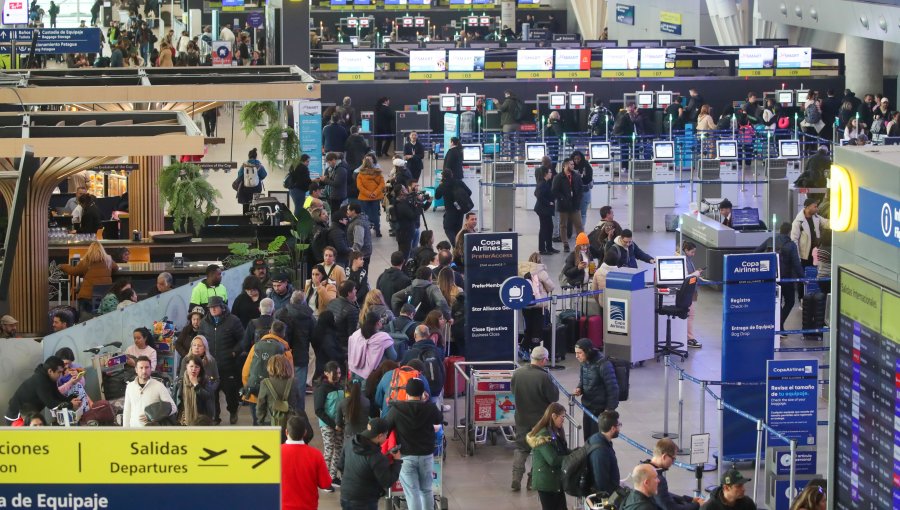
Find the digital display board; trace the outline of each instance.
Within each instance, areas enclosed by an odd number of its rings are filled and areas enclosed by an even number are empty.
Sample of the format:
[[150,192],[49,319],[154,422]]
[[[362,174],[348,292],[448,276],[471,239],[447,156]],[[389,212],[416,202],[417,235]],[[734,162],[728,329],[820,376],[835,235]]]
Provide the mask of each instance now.
[[900,292],[857,274],[845,267],[839,267],[836,295],[838,302],[836,369],[832,378],[835,389],[836,416],[833,422],[834,445],[832,450],[834,471],[830,477],[835,497],[828,503],[839,510],[900,508],[900,462],[897,457],[900,441]]
[[467,72],[484,71],[485,63],[485,50],[449,50],[448,65],[448,70],[452,72]]
[[774,48],[760,47],[755,47],[751,48],[739,48],[738,69],[772,69],[774,64]]
[[639,48],[603,48],[602,53],[602,70],[637,70],[639,63]]
[[384,0],[384,4],[387,5],[405,5],[407,4],[407,0]]
[[549,71],[553,70],[554,60],[554,49],[519,49],[517,52],[517,71]]
[[[348,5],[348,0],[330,0],[330,5],[333,6],[343,6]],[[224,2],[223,5],[224,7]]]
[[591,49],[555,49],[555,70],[573,71],[582,70],[591,70]]
[[340,51],[338,54],[338,73],[374,73],[375,69],[375,51]]
[[2,18],[4,25],[23,24],[27,24],[28,22],[29,4],[27,0],[4,0]]
[[445,50],[410,50],[410,61],[409,72],[442,72],[446,70],[446,54]]
[[646,69],[655,70],[674,69],[676,52],[676,48],[640,48],[640,69]]
[[785,69],[798,68],[810,68],[812,63],[811,58],[811,48],[807,47],[778,47],[776,55],[776,67]]

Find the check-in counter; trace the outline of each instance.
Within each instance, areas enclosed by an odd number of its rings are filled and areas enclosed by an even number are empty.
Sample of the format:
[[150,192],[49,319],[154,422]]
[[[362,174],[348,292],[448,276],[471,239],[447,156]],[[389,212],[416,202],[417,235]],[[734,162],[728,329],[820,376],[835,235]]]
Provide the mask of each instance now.
[[772,232],[763,230],[747,231],[735,230],[724,225],[720,222],[699,213],[683,213],[680,220],[682,239],[694,242],[697,246],[697,251],[693,259],[696,268],[705,268],[703,276],[707,280],[721,281],[724,273],[724,256],[728,254],[753,252],[763,243],[772,236]]

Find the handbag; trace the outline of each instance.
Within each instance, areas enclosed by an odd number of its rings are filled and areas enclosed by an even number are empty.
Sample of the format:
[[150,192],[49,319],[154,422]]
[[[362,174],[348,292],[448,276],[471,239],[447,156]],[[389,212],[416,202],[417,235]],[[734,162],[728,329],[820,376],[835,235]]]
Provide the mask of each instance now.
[[238,177],[233,181],[231,187],[232,185],[233,190],[240,192],[239,191],[243,184],[243,181],[242,177]]
[[144,412],[148,423],[155,423],[160,422],[172,416],[172,407],[169,402],[159,401],[145,407]]

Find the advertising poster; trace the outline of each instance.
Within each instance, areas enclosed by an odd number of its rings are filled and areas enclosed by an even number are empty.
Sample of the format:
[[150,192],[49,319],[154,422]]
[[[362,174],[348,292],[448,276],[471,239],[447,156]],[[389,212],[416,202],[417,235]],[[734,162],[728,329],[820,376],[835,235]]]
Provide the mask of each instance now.
[[675,77],[675,72],[676,48],[640,48],[640,71],[639,73],[640,77]]
[[25,0],[4,0],[2,20],[4,25],[27,24],[28,22],[28,7],[29,3]]
[[616,4],[616,22],[629,25],[634,25],[635,13],[635,6],[631,5],[623,4]]
[[515,397],[512,392],[511,385],[512,371],[508,370],[475,371],[474,418],[474,423],[479,426],[513,425],[516,407],[515,402]]
[[628,335],[628,316],[629,310],[628,303],[628,299],[624,298],[613,298],[607,297],[605,306],[606,316],[607,332],[613,334],[617,334]]
[[681,13],[662,11],[660,11],[660,31],[667,34],[678,35],[682,35],[682,17]]
[[503,305],[500,299],[499,290],[506,279],[517,275],[518,255],[518,235],[515,231],[501,233],[472,233],[464,236],[466,260],[466,315],[465,319],[466,335],[466,361],[501,361],[513,359],[513,347],[515,312]]
[[230,41],[213,41],[212,46],[212,64],[214,67],[219,66],[232,66],[233,56]]
[[739,49],[738,68],[739,76],[774,76],[774,48],[756,47]]
[[811,48],[807,47],[778,47],[776,55],[776,66],[779,68],[807,68],[811,67]]
[[[766,380],[767,361],[774,358],[776,276],[778,263],[776,255],[772,253],[726,255],[724,278],[728,283],[724,288],[721,376],[723,381],[734,382],[760,382]],[[723,440],[722,457],[727,461],[755,458],[756,424],[726,409],[723,419]],[[723,386],[722,398],[730,404],[753,416],[764,418],[766,410],[766,395],[757,386]]]
[[591,66],[591,50],[586,48],[584,49],[556,49],[554,66],[556,71],[556,78],[589,78]]
[[601,76],[605,78],[632,78],[637,77],[637,71],[639,67],[639,48],[604,48],[602,51],[602,72]]
[[310,155],[309,167],[310,177],[314,179],[321,176],[323,172],[322,141],[321,132],[322,119],[321,112],[321,103],[317,101],[296,101],[294,105],[294,128],[299,138],[301,153]]
[[[814,446],[816,442],[817,425],[818,361],[813,359],[806,360],[768,360],[767,365],[767,392],[766,423],[776,431],[794,440],[801,446]],[[784,445],[784,441],[769,433],[768,444],[772,446]]]

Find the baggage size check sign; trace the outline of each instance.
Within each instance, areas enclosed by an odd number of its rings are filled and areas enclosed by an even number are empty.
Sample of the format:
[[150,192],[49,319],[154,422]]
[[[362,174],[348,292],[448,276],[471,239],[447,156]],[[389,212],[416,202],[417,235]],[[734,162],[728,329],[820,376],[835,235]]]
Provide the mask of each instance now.
[[[277,428],[236,428],[232,429],[162,428],[125,429],[91,428],[75,429],[69,428],[7,429],[0,433],[0,508],[92,509],[97,508],[158,508],[159,501],[195,501],[209,506],[214,500],[227,507],[242,501],[264,508],[277,508],[280,500],[280,435]],[[141,498],[140,494],[147,494],[148,485],[152,487],[153,498]]]

